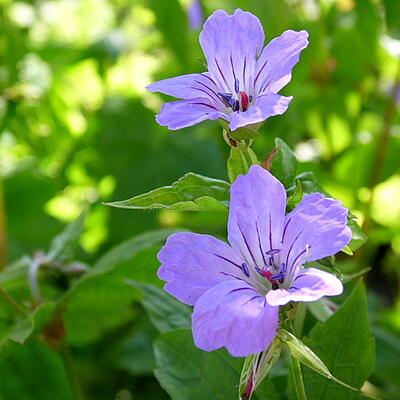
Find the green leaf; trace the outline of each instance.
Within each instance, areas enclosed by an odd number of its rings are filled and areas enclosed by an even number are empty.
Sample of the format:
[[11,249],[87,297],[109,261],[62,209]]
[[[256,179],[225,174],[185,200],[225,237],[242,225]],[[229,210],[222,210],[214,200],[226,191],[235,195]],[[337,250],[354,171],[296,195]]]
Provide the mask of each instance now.
[[230,155],[227,161],[227,165],[228,175],[232,184],[236,179],[238,175],[246,174],[249,168],[247,161],[240,149],[237,147],[231,147]]
[[133,237],[112,249],[102,257],[98,261],[87,275],[79,279],[59,301],[57,305],[60,310],[67,302],[68,305],[64,313],[64,318],[69,342],[78,346],[86,345],[100,339],[106,333],[130,321],[135,314],[135,310],[132,306],[133,302],[139,299],[139,292],[128,285],[124,282],[129,279],[155,284],[159,282],[156,273],[159,263],[156,256],[160,246],[169,235],[180,231],[175,229],[166,229]]
[[174,52],[182,67],[182,71],[187,70],[189,55],[187,28],[187,18],[182,6],[178,0],[171,0],[167,2],[163,0],[150,0],[150,5],[157,19],[157,26],[163,34],[165,42],[171,49]]
[[22,347],[15,353],[0,363],[0,399],[5,400],[13,399],[24,400],[44,400],[48,399],[67,400],[72,400],[73,397],[68,378],[67,372],[59,355],[41,343],[36,342]]
[[308,308],[313,316],[318,320],[322,322],[325,322],[333,313],[332,309],[331,309],[323,297],[321,300],[316,301],[307,303]]
[[[230,357],[224,348],[211,352],[205,352],[194,347],[191,330],[177,330],[161,334],[154,344],[154,349],[157,367],[154,372],[161,385],[174,400],[231,400],[237,398],[237,391],[243,359]],[[265,380],[265,384],[252,399],[278,399],[269,381]]]
[[187,306],[180,302],[163,290],[153,285],[129,280],[128,283],[139,289],[143,296],[141,301],[149,315],[150,319],[156,328],[162,333],[182,328],[190,328],[191,324],[191,309]]
[[[365,289],[363,284],[359,281],[347,301],[324,323],[316,325],[306,343],[322,360],[334,376],[356,388],[360,388],[370,375],[374,367],[375,347],[374,340],[370,333]],[[306,390],[310,397],[325,400],[348,400],[358,398],[356,393],[321,377],[309,370],[304,370]]]
[[41,329],[51,316],[55,308],[54,303],[43,303],[25,318],[18,318],[14,324],[10,326],[8,330],[0,337],[0,360],[3,359],[22,345],[32,336]]
[[247,173],[251,165],[258,164],[257,157],[253,151],[250,147],[239,145],[241,146],[235,147],[231,147],[230,155],[227,161],[227,168],[229,178],[232,184],[239,175],[243,175]]
[[177,211],[226,211],[229,198],[229,183],[221,180],[206,177],[192,173],[188,173],[170,186],[159,188],[151,191],[147,193],[136,196],[124,201],[120,201],[106,204],[114,207],[132,209],[143,209],[147,210],[158,209],[167,209]]
[[191,330],[178,330],[162,334],[154,343],[154,349],[157,367],[154,372],[161,385],[174,400],[210,400],[235,399],[237,395],[237,388],[242,360],[230,357],[225,350],[219,350],[212,352],[205,352],[196,348],[193,343]]
[[295,336],[291,333],[283,329],[279,329],[278,335],[282,340],[288,347],[291,356],[296,359],[309,368],[316,372],[320,375],[330,380],[332,380],[350,389],[357,391],[357,389],[353,388],[349,385],[341,381],[334,377],[327,367],[319,357],[306,345]]
[[299,204],[303,197],[303,192],[302,185],[300,180],[297,180],[296,183],[295,189],[294,191],[288,199],[287,202],[287,212],[289,212],[292,210]]
[[26,278],[31,260],[31,258],[27,256],[23,256],[22,258],[7,266],[2,270],[0,272],[0,285],[8,289],[13,289],[17,286],[26,285]]
[[348,225],[350,228],[352,232],[352,239],[350,243],[349,244],[350,250],[354,251],[361,247],[367,240],[367,236],[363,233],[360,227],[356,221],[355,218],[350,215],[348,219]]
[[329,194],[321,188],[321,186],[317,183],[317,179],[314,173],[309,171],[300,174],[295,177],[296,181],[300,181],[304,194],[310,194],[318,192],[322,193],[325,195],[329,196]]
[[75,282],[69,291],[61,298],[60,303],[64,302],[70,297],[87,281],[95,277],[111,271],[116,265],[133,257],[142,250],[152,247],[164,241],[172,234],[183,231],[177,227],[176,229],[164,229],[139,235],[132,238],[115,247],[98,260],[96,264],[88,272]]
[[51,243],[50,248],[46,256],[47,259],[52,260],[60,260],[69,255],[70,248],[77,240],[83,231],[84,225],[86,218],[87,213],[85,210],[77,219],[68,225],[66,227],[63,232],[56,236]]
[[296,157],[294,153],[286,143],[280,138],[275,138],[275,144],[277,148],[279,148],[272,161],[272,165],[271,172],[275,177],[281,181],[286,188],[288,188],[293,185],[297,166],[297,162]]

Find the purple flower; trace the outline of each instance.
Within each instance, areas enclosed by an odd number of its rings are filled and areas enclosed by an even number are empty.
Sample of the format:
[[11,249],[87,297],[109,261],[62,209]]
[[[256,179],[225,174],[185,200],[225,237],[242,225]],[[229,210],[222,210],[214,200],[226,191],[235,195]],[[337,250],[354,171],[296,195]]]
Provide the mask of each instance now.
[[275,335],[278,324],[279,307],[291,301],[315,301],[324,296],[339,295],[343,289],[341,281],[333,275],[315,268],[303,268],[304,263],[335,254],[348,244],[351,238],[351,230],[346,226],[348,210],[338,201],[318,193],[304,196],[300,204],[285,217],[286,195],[283,185],[268,172],[259,166],[253,164],[248,174],[239,176],[232,186],[228,227],[228,244],[208,235],[189,233],[178,233],[170,236],[157,256],[162,264],[158,272],[158,277],[167,282],[164,289],[184,303],[194,306],[192,325],[195,344],[201,349],[211,351],[224,346],[234,356],[245,356],[261,352],[268,347]]
[[202,7],[200,1],[201,0],[193,0],[188,9],[187,13],[188,15],[190,28],[193,30],[197,30],[202,24],[204,21]]
[[233,15],[228,15],[225,11],[219,10],[213,13],[207,20],[200,35],[200,43],[207,60],[208,72],[185,75],[152,83],[146,89],[151,92],[161,92],[183,100],[166,103],[156,118],[158,123],[174,130],[194,125],[207,119],[215,120],[220,119],[226,121],[232,131],[242,127],[259,123],[272,116],[285,113],[292,98],[279,95],[278,91],[290,81],[292,68],[298,62],[301,50],[308,45],[308,33],[304,30],[299,32],[291,30],[285,31],[281,36],[274,39],[264,48],[264,31],[258,18],[250,13],[237,9]]

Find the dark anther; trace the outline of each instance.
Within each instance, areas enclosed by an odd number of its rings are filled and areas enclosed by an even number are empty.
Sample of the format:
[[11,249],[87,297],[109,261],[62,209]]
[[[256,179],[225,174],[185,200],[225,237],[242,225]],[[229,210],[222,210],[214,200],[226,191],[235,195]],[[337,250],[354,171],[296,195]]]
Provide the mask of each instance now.
[[272,289],[275,290],[279,289],[279,285],[277,283],[273,283],[272,285]]
[[245,263],[244,262],[241,266],[241,268],[244,274],[248,277],[250,276],[249,270],[247,264]]
[[234,84],[234,88],[236,93],[239,93],[239,81],[236,77]]

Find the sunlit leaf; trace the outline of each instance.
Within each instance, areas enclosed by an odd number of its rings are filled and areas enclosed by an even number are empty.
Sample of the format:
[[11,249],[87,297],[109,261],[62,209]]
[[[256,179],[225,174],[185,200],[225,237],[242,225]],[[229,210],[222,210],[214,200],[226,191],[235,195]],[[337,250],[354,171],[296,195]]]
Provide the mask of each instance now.
[[165,209],[177,211],[227,211],[226,205],[229,198],[229,183],[219,180],[206,177],[192,173],[188,173],[170,186],[159,188],[145,194],[139,195],[127,200],[110,203],[106,204],[115,207],[133,209],[142,209],[146,210],[153,209]]
[[280,149],[274,156],[272,163],[271,173],[278,179],[282,182],[285,187],[287,188],[293,185],[294,180],[297,166],[297,162],[296,157],[294,153],[286,143],[280,138],[275,138],[275,146]]

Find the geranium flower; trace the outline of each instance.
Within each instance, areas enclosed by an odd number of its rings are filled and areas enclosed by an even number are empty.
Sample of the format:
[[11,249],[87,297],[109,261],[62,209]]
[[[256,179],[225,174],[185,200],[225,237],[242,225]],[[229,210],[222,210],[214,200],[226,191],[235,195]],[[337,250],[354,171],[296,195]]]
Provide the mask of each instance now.
[[314,268],[304,268],[305,263],[335,254],[348,244],[351,238],[351,230],[346,226],[348,210],[338,201],[318,193],[306,195],[293,211],[285,216],[286,194],[283,185],[268,172],[259,166],[253,165],[247,175],[240,175],[232,185],[228,226],[228,244],[209,235],[190,233],[178,233],[170,236],[157,256],[162,264],[158,272],[159,278],[167,282],[164,289],[185,304],[193,305],[192,326],[195,345],[208,352],[225,346],[232,356],[245,356],[261,352],[268,348],[276,333],[280,306],[292,301],[311,302],[326,296],[340,295],[343,289],[341,281],[330,273]]
[[285,31],[281,36],[274,39],[264,48],[265,35],[259,19],[251,13],[237,9],[232,16],[221,10],[215,11],[207,20],[200,35],[200,43],[207,60],[208,72],[185,75],[159,81],[146,86],[149,92],[161,92],[183,100],[163,104],[161,112],[156,118],[158,123],[174,130],[194,125],[207,119],[213,120],[220,119],[228,122],[231,132],[241,127],[259,123],[272,116],[284,113],[292,98],[279,95],[278,91],[290,81],[292,68],[298,62],[301,50],[308,46],[308,33],[303,30],[299,32],[291,30]]

